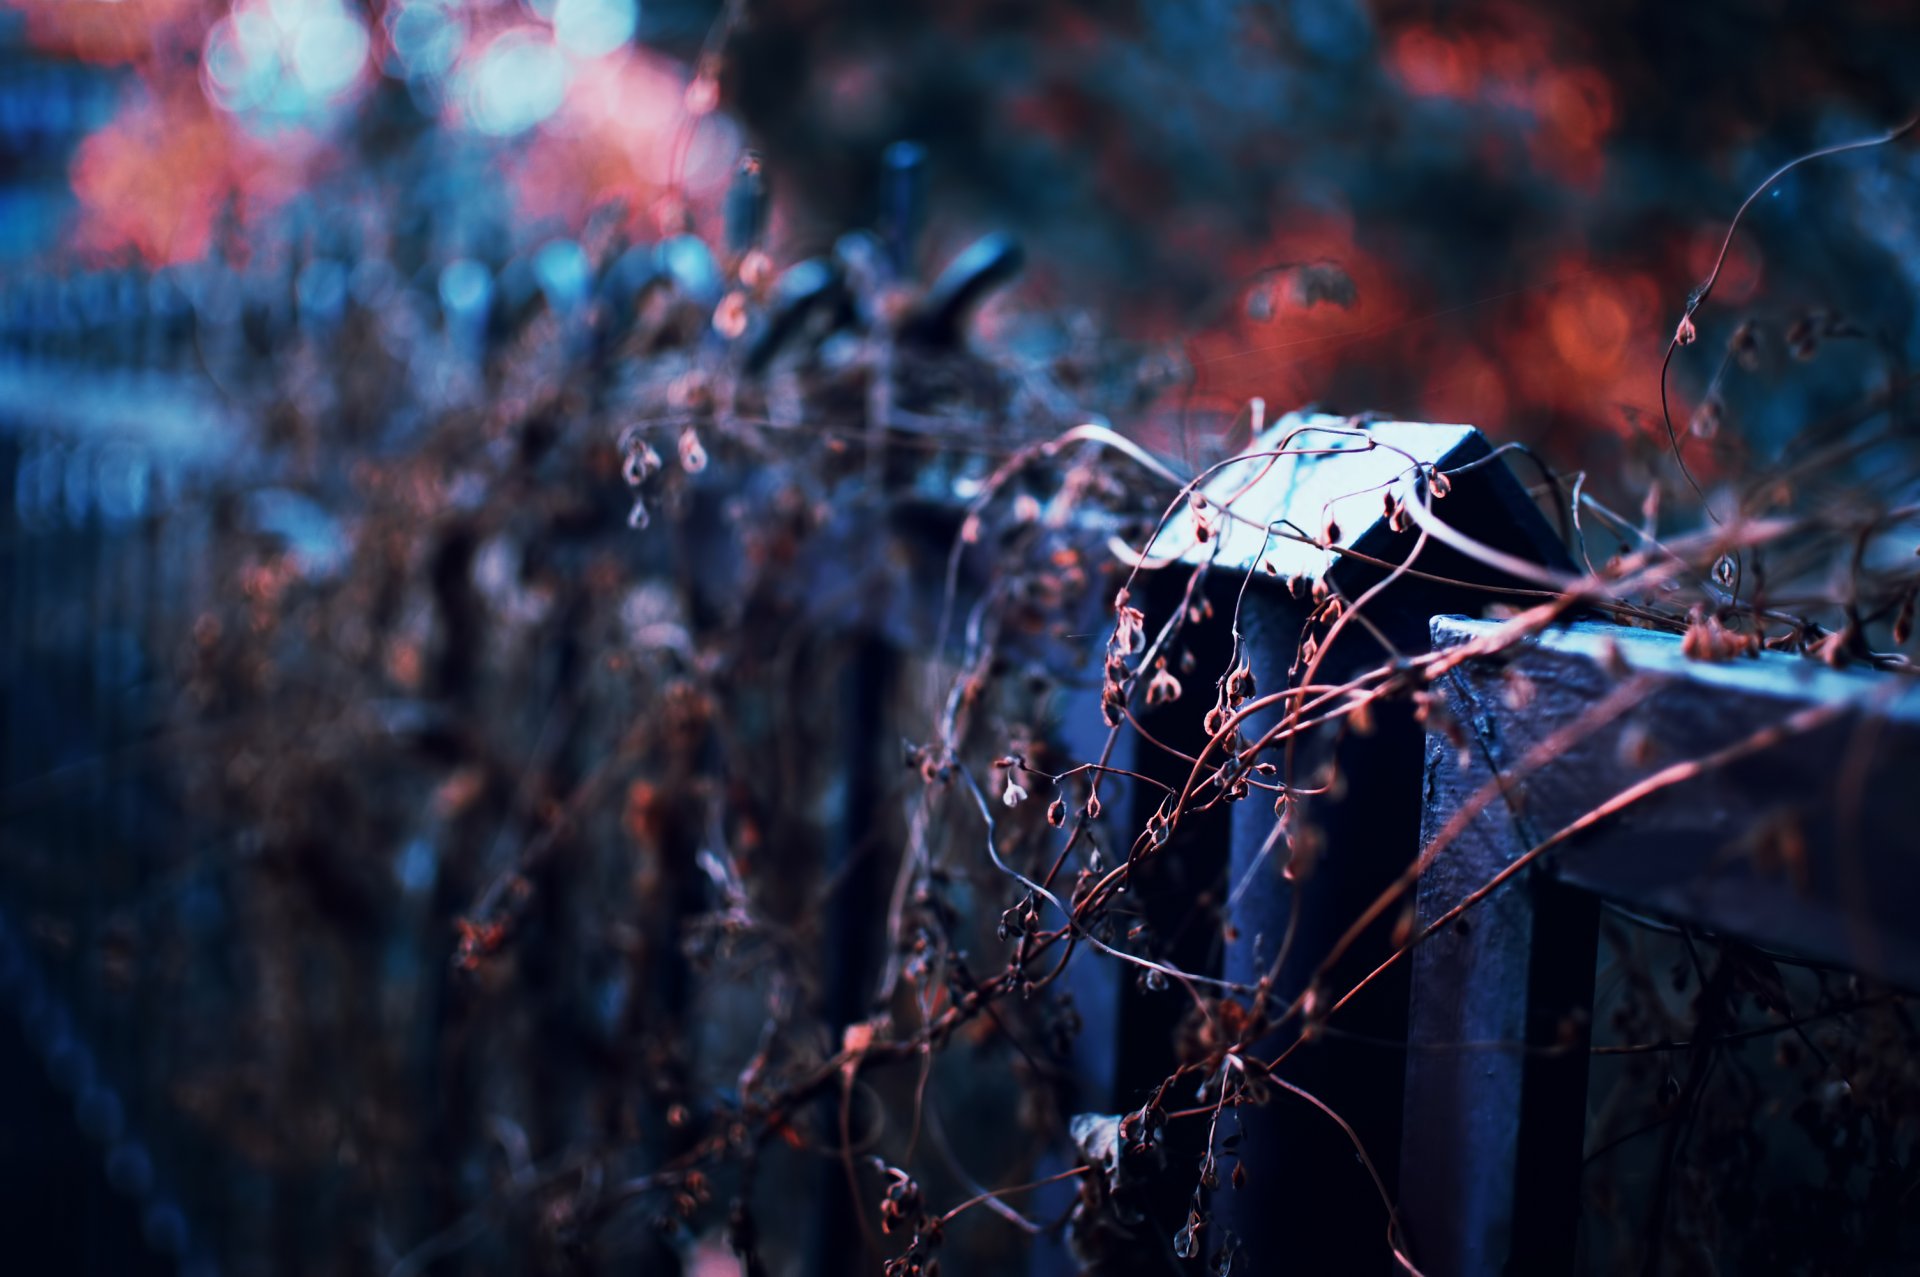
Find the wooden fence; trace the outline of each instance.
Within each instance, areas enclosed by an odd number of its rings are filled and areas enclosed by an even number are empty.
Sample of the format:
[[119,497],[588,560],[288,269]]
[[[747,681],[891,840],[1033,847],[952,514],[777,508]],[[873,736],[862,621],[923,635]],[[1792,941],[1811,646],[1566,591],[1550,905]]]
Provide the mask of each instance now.
[[[1173,958],[1245,983],[1270,973],[1289,917],[1306,918],[1275,979],[1290,994],[1321,965],[1350,919],[1425,846],[1437,853],[1419,885],[1415,926],[1436,930],[1395,979],[1383,979],[1289,1075],[1346,1114],[1382,1164],[1422,1271],[1439,1274],[1567,1271],[1577,1223],[1598,900],[1611,900],[1662,920],[1914,984],[1920,979],[1920,875],[1913,874],[1920,697],[1906,682],[1819,670],[1782,656],[1710,666],[1681,658],[1676,640],[1584,623],[1504,653],[1460,661],[1444,681],[1444,713],[1423,727],[1401,709],[1336,747],[1348,791],[1321,813],[1332,856],[1304,889],[1267,871],[1272,817],[1255,802],[1184,823],[1141,899],[1228,882],[1234,940],[1223,953],[1202,937]],[[7,1056],[8,1094],[33,1094],[35,1067],[68,1098],[72,1127],[46,1126],[45,1165],[72,1166],[78,1193],[44,1221],[76,1271],[278,1272],[324,1239],[339,1204],[313,1182],[264,1171],[180,1113],[175,1057],[218,1045],[181,1036],[181,1023],[219,1023],[219,1007],[163,1005],[141,995],[143,966],[205,967],[195,998],[220,1000],[229,903],[218,886],[216,840],[168,780],[168,712],[172,663],[207,599],[209,550],[220,531],[211,448],[193,446],[211,409],[149,373],[99,384],[33,363],[11,371],[0,443],[0,593],[5,599],[4,843],[0,863],[0,978],[39,1065]],[[957,502],[925,526],[911,591],[887,618],[850,614],[865,646],[845,672],[834,874],[843,880],[826,1004],[840,1027],[863,1018],[877,942],[868,921],[888,879],[865,852],[898,765],[890,698],[927,661],[940,570],[960,513]],[[1356,1271],[1355,1238],[1385,1232],[1376,1193],[1341,1133],[1305,1105],[1244,1114],[1250,1187],[1216,1195],[1221,1217],[1253,1254],[1286,1252],[1306,1271]],[[1123,1111],[1168,1072],[1178,1011],[1104,962],[1079,961],[1071,980],[1083,1023],[1070,1104],[1081,1112]],[[1401,427],[1403,444],[1458,476],[1449,516],[1475,539],[1534,561],[1563,562],[1554,535],[1477,435],[1452,428]],[[1424,565],[1471,586],[1403,582],[1378,600],[1379,640],[1355,642],[1329,679],[1397,655],[1469,645],[1495,624],[1449,617],[1481,610],[1514,582],[1446,550]],[[1261,581],[1249,596],[1242,623],[1255,669],[1286,669],[1306,618],[1284,583]],[[1320,565],[1350,597],[1376,583],[1410,536],[1371,518],[1346,530],[1358,558]],[[1784,869],[1731,850],[1751,844],[1790,796],[1808,857]],[[1092,757],[1105,740],[1096,689],[1073,696],[1059,726],[1068,750]],[[815,1272],[836,1272],[849,1206],[819,1185]],[[1319,520],[1325,502],[1301,497],[1296,474],[1259,517]],[[1396,947],[1389,918],[1334,970],[1362,974]],[[1116,828],[1143,824],[1156,799],[1123,786],[1108,792]],[[1033,1273],[1076,1271],[1057,1235],[1034,1245]],[[1191,714],[1148,719],[1175,749],[1196,743]],[[1144,750],[1114,760],[1157,778],[1180,778]],[[1452,913],[1506,874],[1512,881],[1456,924]],[[410,961],[433,961],[434,935],[408,937]],[[1041,1197],[1057,1215],[1072,1197],[1063,1187]],[[1408,1052],[1382,1051],[1366,1039],[1411,1042]]]

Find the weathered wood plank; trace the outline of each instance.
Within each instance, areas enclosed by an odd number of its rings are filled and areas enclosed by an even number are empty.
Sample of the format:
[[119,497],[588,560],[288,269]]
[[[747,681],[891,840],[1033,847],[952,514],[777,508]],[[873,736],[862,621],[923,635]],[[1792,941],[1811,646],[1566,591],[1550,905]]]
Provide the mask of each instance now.
[[[1501,671],[1486,663],[1463,667],[1451,679],[1467,706],[1517,758],[1635,673],[1659,680],[1642,705],[1593,732],[1521,786],[1529,824],[1542,838],[1659,770],[1737,746],[1764,731],[1786,730],[1786,738],[1651,795],[1553,853],[1552,870],[1563,881],[1668,917],[1920,987],[1920,714],[1920,682],[1862,672],[1835,671],[1784,654],[1718,665],[1685,659],[1677,637],[1587,623],[1529,642]],[[1447,647],[1487,632],[1487,622],[1437,621],[1435,643]],[[1817,707],[1820,721],[1797,730],[1794,715]]]
[[[1328,647],[1315,681],[1334,685],[1427,647],[1433,615],[1484,608],[1504,588],[1525,584],[1387,518],[1381,495],[1388,486],[1407,494],[1414,465],[1453,474],[1447,496],[1434,499],[1434,512],[1467,536],[1527,562],[1565,569],[1565,550],[1519,483],[1472,427],[1292,415],[1261,435],[1250,452],[1303,448],[1304,455],[1237,462],[1207,485],[1211,499],[1273,531],[1226,519],[1213,542],[1198,542],[1191,514],[1175,524],[1166,553],[1186,543],[1189,561],[1212,557],[1216,613],[1232,607],[1246,572],[1257,571],[1239,612],[1246,653],[1267,692],[1294,662],[1316,606],[1311,590],[1295,596],[1281,581],[1304,578],[1353,603],[1386,577],[1389,565],[1407,563],[1426,575],[1397,578],[1366,604],[1367,626],[1349,625]],[[1289,818],[1291,836],[1309,832],[1322,849],[1310,874],[1283,877],[1289,846],[1276,838],[1272,795],[1258,792],[1233,807],[1223,977],[1245,986],[1271,979],[1275,1006],[1285,1007],[1308,988],[1355,917],[1405,870],[1419,848],[1422,732],[1402,701],[1378,706],[1369,731],[1312,733],[1293,750],[1288,780],[1310,790],[1327,765],[1341,777],[1336,793],[1300,801]],[[1308,1104],[1285,1096],[1239,1115],[1246,1186],[1216,1195],[1219,1222],[1255,1256],[1285,1256],[1302,1271],[1364,1271],[1352,1239],[1386,1225],[1376,1188],[1341,1129]],[[1341,1014],[1342,1035],[1321,1035],[1291,1055],[1286,1076],[1346,1117],[1393,1189],[1395,1149],[1402,1141],[1402,1057],[1377,1043],[1405,1039],[1407,973],[1394,968]],[[1352,985],[1391,953],[1394,917],[1386,917],[1324,975],[1326,992]],[[1296,1020],[1269,1035],[1255,1050],[1272,1056],[1300,1032]],[[1355,556],[1332,553],[1278,535],[1287,531],[1330,538]],[[1249,741],[1278,720],[1269,712],[1246,725]]]
[[[1458,735],[1429,733],[1423,842],[1429,846],[1482,787],[1498,784],[1500,796],[1463,824],[1420,880],[1417,923],[1438,920],[1519,858],[1619,795],[1643,795],[1558,845],[1414,953],[1402,1170],[1402,1208],[1424,1271],[1434,1274],[1559,1270],[1571,1261],[1584,1104],[1586,1029],[1594,955],[1592,902],[1604,896],[1705,930],[1874,973],[1911,987],[1920,984],[1920,788],[1920,687],[1907,680],[1828,670],[1785,655],[1713,666],[1684,658],[1678,637],[1584,623],[1455,668],[1442,686]],[[1494,624],[1444,616],[1432,625],[1436,650],[1488,635]]]

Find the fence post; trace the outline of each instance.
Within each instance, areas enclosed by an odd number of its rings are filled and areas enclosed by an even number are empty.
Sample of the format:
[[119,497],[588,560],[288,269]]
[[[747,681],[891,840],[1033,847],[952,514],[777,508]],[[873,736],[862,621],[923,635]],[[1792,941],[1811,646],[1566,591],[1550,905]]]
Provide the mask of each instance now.
[[[1365,624],[1349,624],[1325,651],[1313,682],[1331,686],[1426,647],[1428,619],[1437,612],[1477,610],[1519,581],[1388,519],[1382,490],[1418,499],[1413,472],[1450,474],[1449,495],[1433,497],[1433,514],[1480,543],[1531,562],[1565,564],[1565,551],[1518,482],[1471,427],[1291,416],[1256,438],[1247,459],[1221,473],[1206,488],[1212,504],[1233,506],[1204,541],[1195,534],[1193,513],[1169,529],[1188,562],[1212,564],[1215,619],[1237,608],[1245,655],[1264,693],[1305,678],[1302,642],[1328,633],[1325,599],[1352,605],[1378,586],[1364,606]],[[1330,957],[1347,925],[1405,869],[1419,848],[1421,735],[1408,705],[1389,701],[1372,708],[1371,724],[1318,732],[1264,755],[1282,769],[1273,779],[1323,796],[1291,798],[1282,829],[1272,793],[1257,789],[1233,808],[1223,976],[1249,989],[1268,981],[1273,1016],[1311,996],[1320,1009],[1389,953],[1397,914],[1389,913],[1329,967]],[[1219,1234],[1206,1243],[1210,1255],[1236,1242],[1250,1258],[1284,1256],[1303,1271],[1354,1271],[1356,1252],[1387,1225],[1379,1194],[1344,1132],[1314,1107],[1278,1090],[1271,1104],[1238,1111],[1245,1184],[1213,1197]],[[1354,1038],[1318,1034],[1290,1058],[1282,1075],[1347,1118],[1393,1192],[1401,1130],[1402,1057],[1371,1038],[1398,1044],[1406,1033],[1406,977],[1396,972],[1343,1011],[1340,1027]],[[1274,1027],[1255,1048],[1263,1060],[1294,1043],[1314,1017],[1303,1012]],[[1249,720],[1242,733],[1249,744],[1280,720],[1276,710]],[[1327,536],[1344,554],[1305,545],[1288,535]],[[1407,562],[1429,577],[1388,577],[1388,566]]]
[[[1499,893],[1413,951],[1403,1153],[1403,1215],[1425,1273],[1571,1272],[1577,1215],[1580,1149],[1585,1120],[1588,1023],[1573,1012],[1591,1002],[1597,935],[1596,901],[1539,877],[1528,877]],[[1487,882],[1540,839],[1525,811],[1498,801],[1477,814],[1424,873],[1417,888],[1416,926],[1424,927]],[[1441,732],[1428,737],[1422,846],[1429,845],[1466,801],[1512,763],[1476,713],[1471,744],[1458,747]],[[1455,702],[1455,712],[1473,713],[1469,702]],[[1553,1056],[1527,1047],[1561,1047]]]

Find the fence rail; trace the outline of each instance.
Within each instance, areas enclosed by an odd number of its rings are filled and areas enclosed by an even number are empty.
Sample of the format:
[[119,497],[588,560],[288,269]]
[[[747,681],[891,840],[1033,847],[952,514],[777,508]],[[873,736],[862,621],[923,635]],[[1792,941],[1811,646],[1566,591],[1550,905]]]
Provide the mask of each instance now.
[[[1585,1123],[1598,904],[1604,899],[1695,929],[1919,987],[1920,823],[1920,690],[1908,680],[1829,670],[1780,654],[1716,665],[1687,659],[1678,637],[1591,623],[1547,634],[1509,653],[1461,662],[1445,680],[1450,727],[1427,738],[1425,841],[1435,857],[1419,883],[1417,925],[1435,934],[1414,953],[1407,1086],[1402,1208],[1427,1273],[1571,1270]],[[1495,632],[1495,624],[1443,617],[1433,623],[1436,650],[1462,650]],[[1455,912],[1504,875],[1512,885],[1455,922]]]

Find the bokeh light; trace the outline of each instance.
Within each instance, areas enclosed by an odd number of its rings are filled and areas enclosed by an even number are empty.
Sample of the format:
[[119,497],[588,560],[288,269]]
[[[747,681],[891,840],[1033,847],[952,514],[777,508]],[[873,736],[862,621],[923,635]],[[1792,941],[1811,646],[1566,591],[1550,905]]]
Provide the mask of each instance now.
[[407,79],[436,79],[445,75],[464,50],[467,40],[467,23],[463,8],[454,0],[397,0],[387,10],[385,23],[395,71]]
[[245,0],[209,31],[202,64],[208,95],[225,110],[267,126],[313,123],[348,95],[366,64],[371,40],[365,24],[338,0]]
[[552,116],[564,102],[572,72],[564,55],[546,32],[536,28],[516,28],[495,38],[471,65],[463,68],[461,96],[467,119],[478,131],[503,138],[523,133]]
[[604,56],[626,45],[632,38],[637,27],[639,12],[637,0],[558,0],[553,8],[552,21],[556,40],[571,53],[588,58]]

